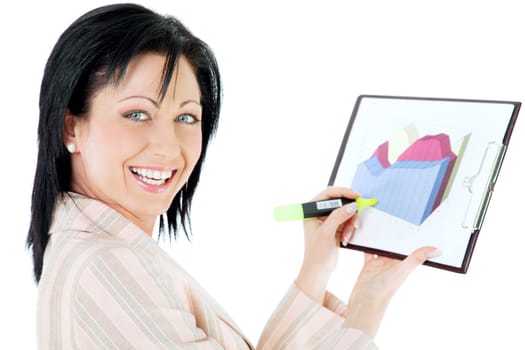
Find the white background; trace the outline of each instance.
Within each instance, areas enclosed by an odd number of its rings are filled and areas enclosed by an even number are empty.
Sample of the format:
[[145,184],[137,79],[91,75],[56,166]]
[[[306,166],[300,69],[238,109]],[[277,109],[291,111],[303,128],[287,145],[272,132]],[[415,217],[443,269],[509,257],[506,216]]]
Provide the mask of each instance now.
[[[273,206],[307,200],[326,186],[355,98],[360,94],[377,94],[525,101],[525,14],[519,1],[388,1],[306,2],[266,1],[260,3],[188,0],[143,2],[159,12],[174,14],[214,48],[224,77],[224,105],[219,133],[212,144],[193,211],[193,244],[178,241],[171,249],[177,260],[188,269],[230,313],[254,344],[272,310],[297,273],[302,255],[302,231],[300,223],[275,224],[272,217]],[[468,274],[461,275],[426,267],[417,270],[395,296],[375,341],[383,349],[441,349],[518,348],[523,345],[523,316],[525,309],[522,260],[525,229],[521,220],[524,194],[522,164],[525,134],[524,120],[518,119]],[[2,199],[0,203],[3,240],[0,246],[0,348],[35,349],[34,316],[36,289],[32,280],[30,257],[24,246],[29,218],[32,181],[35,165],[39,86],[45,61],[58,36],[75,18],[104,1],[52,1],[28,3],[18,0],[1,9],[0,20],[0,92],[2,123],[0,127]],[[362,261],[361,253],[344,250],[329,288],[346,301]]]

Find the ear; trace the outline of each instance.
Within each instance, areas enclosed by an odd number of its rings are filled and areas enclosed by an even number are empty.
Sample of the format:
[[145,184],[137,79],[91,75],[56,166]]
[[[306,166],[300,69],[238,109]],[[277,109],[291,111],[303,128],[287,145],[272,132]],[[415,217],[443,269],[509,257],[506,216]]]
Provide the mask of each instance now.
[[[77,137],[76,128],[78,121],[68,109],[66,113],[64,124],[63,135],[63,141],[65,146],[69,149],[69,145],[74,144],[74,149],[78,150],[78,141]],[[72,153],[75,153],[73,152],[69,151]]]

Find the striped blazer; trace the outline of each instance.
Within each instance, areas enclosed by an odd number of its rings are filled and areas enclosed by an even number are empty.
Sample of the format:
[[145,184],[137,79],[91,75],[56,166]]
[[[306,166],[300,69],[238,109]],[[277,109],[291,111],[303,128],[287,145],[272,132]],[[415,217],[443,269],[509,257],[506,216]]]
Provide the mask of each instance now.
[[[37,317],[37,341],[39,349],[254,349],[239,328],[205,290],[195,281],[148,235],[116,211],[99,201],[74,193],[67,193],[57,203],[50,231],[49,242],[45,252],[43,271],[38,290]],[[256,349],[377,349],[372,341],[361,331],[342,327],[345,305],[328,292],[323,306],[314,302],[292,284],[265,327]]]

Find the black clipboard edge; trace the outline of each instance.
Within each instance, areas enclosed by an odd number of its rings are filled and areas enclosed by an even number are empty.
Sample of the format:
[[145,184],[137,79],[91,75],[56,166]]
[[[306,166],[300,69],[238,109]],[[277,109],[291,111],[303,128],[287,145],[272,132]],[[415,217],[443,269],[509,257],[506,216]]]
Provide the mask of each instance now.
[[[513,111],[504,136],[502,142],[503,145],[508,146],[512,132],[516,122],[521,106],[521,102],[513,101],[492,100],[470,99],[443,98],[435,97],[416,97],[388,95],[370,95],[364,94],[358,96],[344,135],[329,181],[328,186],[333,186],[339,169],[340,164],[343,158],[349,136],[360,106],[362,99],[367,98],[397,99],[418,100],[443,101],[481,103],[493,103],[510,104],[514,105]],[[461,267],[457,267],[450,265],[429,261],[425,261],[424,265],[458,273],[466,274],[468,270],[483,221],[485,215],[476,229],[472,233],[466,249],[464,258]],[[343,248],[356,250],[397,259],[404,259],[406,255],[396,253],[368,247],[356,245],[350,243],[346,246],[340,246]],[[494,177],[493,184],[495,184],[505,157],[506,152],[504,152],[499,166]],[[490,204],[490,198],[485,211],[486,212]],[[495,187],[492,185],[491,193]]]
[[521,107],[521,103],[519,102],[506,102],[506,103],[515,105],[514,106],[514,108],[513,113],[502,142],[504,145],[508,146],[512,132],[514,128]]
[[[475,245],[479,234],[479,230],[475,230],[471,235],[465,254],[462,264],[460,267],[439,263],[432,261],[426,261],[422,264],[424,265],[440,269],[462,274],[466,274],[471,261]],[[401,260],[407,257],[405,255],[392,252],[364,246],[356,245],[350,243],[346,246],[340,245],[341,248],[350,249],[378,255]]]

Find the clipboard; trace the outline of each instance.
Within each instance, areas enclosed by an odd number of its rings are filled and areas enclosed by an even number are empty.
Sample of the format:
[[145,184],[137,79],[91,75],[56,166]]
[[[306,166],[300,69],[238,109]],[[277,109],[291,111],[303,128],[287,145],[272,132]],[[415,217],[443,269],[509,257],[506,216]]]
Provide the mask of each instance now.
[[421,97],[362,95],[357,98],[330,177],[329,185],[349,187],[368,198],[376,198],[378,202],[376,206],[363,209],[359,214],[361,225],[346,248],[402,259],[420,246],[433,245],[441,248],[444,255],[424,262],[429,266],[463,274],[467,273],[475,246],[520,108],[522,102]]

